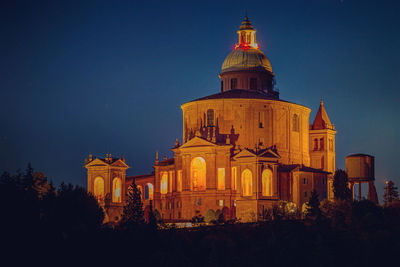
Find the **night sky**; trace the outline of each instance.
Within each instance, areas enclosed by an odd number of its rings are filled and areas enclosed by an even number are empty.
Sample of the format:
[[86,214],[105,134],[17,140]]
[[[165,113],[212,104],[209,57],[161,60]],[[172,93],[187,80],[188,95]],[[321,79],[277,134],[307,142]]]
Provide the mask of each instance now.
[[237,41],[236,33],[246,10],[257,31],[257,39],[261,49],[270,59],[282,99],[311,107],[313,120],[322,96],[329,116],[337,129],[336,142],[337,168],[344,168],[345,156],[356,152],[375,155],[376,183],[380,199],[383,192],[384,181],[391,178],[400,188],[399,160],[400,138],[400,64],[400,6],[399,1],[306,0],[302,1],[53,1],[3,1],[0,5],[0,170],[14,172],[31,162],[35,170],[43,172],[57,185],[62,181],[86,185],[86,171],[82,165],[90,153],[103,158],[107,152],[119,158],[123,153],[131,167],[127,175],[151,173],[156,149],[163,156],[172,156],[171,148],[176,138],[182,139],[182,117],[180,105],[193,99],[220,92],[218,75],[223,61]]

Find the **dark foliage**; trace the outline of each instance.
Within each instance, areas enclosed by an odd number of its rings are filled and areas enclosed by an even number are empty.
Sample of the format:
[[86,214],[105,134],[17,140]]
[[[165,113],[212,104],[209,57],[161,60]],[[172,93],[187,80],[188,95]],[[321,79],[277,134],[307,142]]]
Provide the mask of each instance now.
[[125,206],[124,207],[122,217],[121,224],[128,227],[133,226],[144,223],[144,216],[143,205],[141,197],[141,193],[139,189],[137,187],[135,183],[133,183],[132,186],[132,190],[129,191],[127,195],[127,202]]
[[338,169],[335,173],[334,177],[333,186],[333,190],[335,199],[340,200],[349,200],[352,198],[351,191],[348,186],[348,178],[347,174],[344,170]]
[[306,216],[310,218],[320,218],[321,214],[319,196],[316,190],[315,189],[311,191],[311,195],[309,200],[307,204],[307,211]]
[[385,206],[390,205],[395,201],[397,201],[399,200],[399,196],[398,191],[393,182],[394,181],[387,181],[384,190],[385,192],[383,196]]
[[[214,226],[208,226],[185,229],[179,229],[172,227],[157,230],[149,224],[136,224],[134,228],[114,227],[102,224],[103,214],[95,199],[82,188],[63,184],[58,190],[50,189],[41,198],[32,190],[29,176],[32,171],[12,175],[4,172],[0,178],[0,193],[2,213],[1,238],[7,249],[2,249],[3,260],[14,252],[22,256],[12,258],[14,266],[18,260],[25,259],[32,265],[32,261],[49,262],[58,264],[70,261],[74,264],[88,262],[90,266],[103,265],[109,262],[113,265],[122,264],[140,266],[313,266],[381,266],[397,264],[398,260],[396,256],[400,248],[400,210],[394,206],[380,207],[369,201],[338,200],[334,202],[322,201],[321,210],[324,219],[319,221],[292,219],[282,213],[282,208],[278,207],[273,211],[270,219],[260,223],[242,224],[238,223],[224,224],[221,216],[220,222]],[[317,197],[311,197],[309,204],[312,213],[317,213]],[[203,216],[198,215],[196,220],[205,220]]]

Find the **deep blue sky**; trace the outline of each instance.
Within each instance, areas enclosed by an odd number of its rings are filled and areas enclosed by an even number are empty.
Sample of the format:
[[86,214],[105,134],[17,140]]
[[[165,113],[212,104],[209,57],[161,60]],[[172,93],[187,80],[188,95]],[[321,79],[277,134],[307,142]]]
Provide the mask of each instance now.
[[83,162],[90,152],[100,157],[109,152],[116,157],[125,154],[130,168],[129,175],[151,172],[157,148],[161,156],[168,155],[176,137],[181,138],[182,122],[180,105],[192,99],[219,92],[218,74],[224,58],[231,50],[237,39],[236,33],[247,7],[249,16],[256,28],[258,43],[269,58],[283,99],[306,105],[312,109],[311,117],[313,121],[322,95],[329,116],[337,129],[337,167],[344,168],[344,156],[353,153],[367,153],[376,156],[376,185],[381,196],[385,179],[392,179],[400,187],[399,163],[400,135],[399,113],[400,55],[400,5],[398,1],[306,0],[300,1],[50,1],[0,1],[0,171],[7,170],[13,172],[31,162],[34,168],[44,173],[57,184],[63,181],[85,185],[86,181]]

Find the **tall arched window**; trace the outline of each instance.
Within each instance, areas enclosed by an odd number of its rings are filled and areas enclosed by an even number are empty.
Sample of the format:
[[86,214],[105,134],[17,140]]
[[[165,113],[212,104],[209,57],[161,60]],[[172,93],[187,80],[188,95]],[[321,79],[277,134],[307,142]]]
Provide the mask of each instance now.
[[147,183],[145,186],[145,190],[144,194],[145,200],[149,200],[148,199],[152,200],[153,198],[153,194],[154,190],[153,189],[153,185],[151,183]]
[[121,179],[119,178],[114,178],[113,181],[112,202],[119,203],[121,202]]
[[250,170],[249,169],[245,169],[242,173],[241,181],[242,189],[242,195],[245,196],[252,196],[252,174]]
[[95,197],[99,202],[103,202],[104,200],[104,179],[101,177],[96,177],[94,181],[94,188],[93,192]]
[[207,112],[207,126],[214,126],[214,110],[212,109],[208,109]]
[[297,114],[294,114],[293,117],[293,126],[292,124],[293,131],[299,132],[299,118]]
[[195,191],[201,191],[206,189],[206,164],[205,160],[201,157],[197,157],[192,160],[191,165],[191,176],[192,190]]
[[161,194],[166,194],[168,191],[168,172],[164,172],[163,174],[162,172],[162,176],[160,184],[160,190]]
[[265,196],[272,196],[272,171],[269,169],[265,169],[262,173],[262,195]]
[[314,151],[318,150],[318,140],[316,137],[314,140]]

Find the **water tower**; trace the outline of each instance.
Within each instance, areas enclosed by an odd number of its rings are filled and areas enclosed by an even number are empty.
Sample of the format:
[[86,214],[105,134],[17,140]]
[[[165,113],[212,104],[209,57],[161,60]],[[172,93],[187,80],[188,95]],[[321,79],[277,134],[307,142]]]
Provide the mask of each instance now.
[[374,183],[375,179],[374,160],[374,156],[369,155],[365,154],[353,154],[348,156],[347,156],[345,160],[346,170],[353,195],[353,198],[355,198],[354,193],[354,186],[358,184],[359,188],[358,193],[358,199],[361,200],[361,187],[362,183],[368,183],[368,199],[378,205],[378,199],[376,189]]

